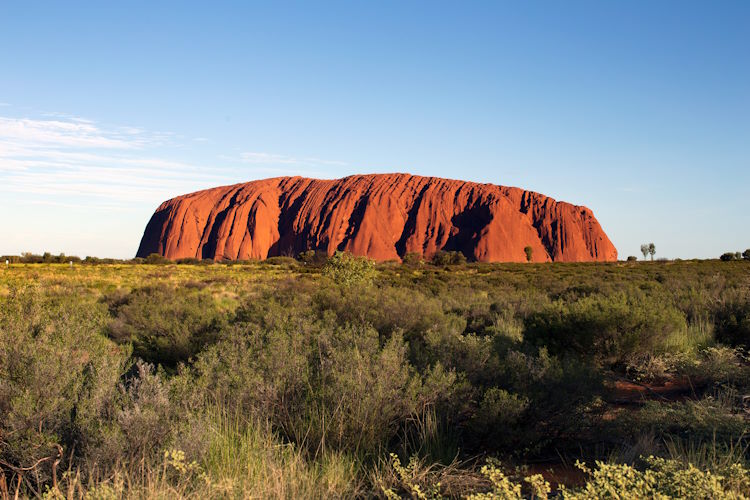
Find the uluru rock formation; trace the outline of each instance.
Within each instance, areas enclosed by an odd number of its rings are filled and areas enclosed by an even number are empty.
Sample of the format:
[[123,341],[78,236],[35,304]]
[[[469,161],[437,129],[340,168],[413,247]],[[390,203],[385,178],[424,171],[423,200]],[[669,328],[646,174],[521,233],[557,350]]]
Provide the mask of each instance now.
[[521,262],[526,260],[524,247],[531,246],[533,261],[614,261],[618,253],[589,208],[553,200],[546,196],[517,188],[403,174],[352,175],[335,181],[295,177],[281,177],[210,189],[174,198],[160,205],[146,227],[137,255],[142,258],[156,252],[170,259],[189,258],[210,258],[218,260],[264,259],[271,256],[294,255],[310,249],[319,249],[331,254],[339,249],[381,261],[400,258],[409,253],[417,253],[428,257],[441,250],[462,252],[470,260],[490,262]]

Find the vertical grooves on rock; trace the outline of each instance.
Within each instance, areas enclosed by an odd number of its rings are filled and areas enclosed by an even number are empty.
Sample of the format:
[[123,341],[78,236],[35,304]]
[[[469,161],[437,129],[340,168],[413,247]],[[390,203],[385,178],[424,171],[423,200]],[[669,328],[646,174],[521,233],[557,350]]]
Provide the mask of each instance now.
[[427,254],[440,250],[462,251],[468,258],[486,261],[525,261],[524,246],[532,246],[534,261],[559,261],[616,260],[617,252],[589,209],[553,200],[540,194],[507,187],[404,174],[354,175],[334,181],[290,177],[271,179],[203,191],[179,197],[162,204],[147,224],[137,256],[160,253],[168,257],[241,258],[294,254],[310,249],[324,249],[330,253],[340,248],[380,260],[402,257],[408,252],[420,249]]

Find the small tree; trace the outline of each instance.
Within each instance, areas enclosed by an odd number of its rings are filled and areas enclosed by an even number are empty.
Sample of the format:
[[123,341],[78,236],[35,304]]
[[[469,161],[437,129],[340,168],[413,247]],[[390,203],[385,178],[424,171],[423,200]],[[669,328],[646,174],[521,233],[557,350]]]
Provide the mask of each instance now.
[[157,265],[168,264],[172,262],[165,257],[160,254],[156,253],[151,253],[153,254],[148,255],[144,261],[145,264],[152,264]]
[[411,252],[404,255],[402,262],[405,265],[412,265],[414,266],[424,264],[423,255],[420,253],[415,252]]
[[655,253],[656,252],[654,243],[649,243],[648,247],[648,251],[651,257],[652,262],[653,261]]
[[533,253],[533,248],[530,246],[526,246],[524,249],[524,250],[526,257],[527,262],[531,262]]
[[726,252],[720,256],[720,260],[723,261],[732,261],[736,259],[736,254],[731,252]]
[[630,262],[637,261],[637,257],[632,255],[627,257],[627,261]]
[[742,255],[745,260],[750,260],[750,249],[746,249],[743,253]]
[[351,254],[338,251],[329,258],[323,269],[323,274],[331,279],[338,284],[343,286],[364,285],[371,283],[377,273],[375,262],[365,257],[358,257]]
[[329,258],[328,254],[325,250],[319,249],[315,250],[311,249],[303,252],[299,254],[297,258],[306,265],[311,266],[321,266],[325,265]]
[[431,261],[433,265],[439,266],[458,265],[465,264],[467,260],[465,255],[461,252],[457,251],[445,251],[441,250],[433,254]]
[[642,244],[640,248],[645,260],[648,256],[649,252],[649,245],[647,244]]

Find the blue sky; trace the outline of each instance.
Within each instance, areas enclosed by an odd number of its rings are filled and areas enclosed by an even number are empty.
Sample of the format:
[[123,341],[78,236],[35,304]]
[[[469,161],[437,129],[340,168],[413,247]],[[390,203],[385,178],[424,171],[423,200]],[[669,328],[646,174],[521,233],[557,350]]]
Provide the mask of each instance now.
[[198,189],[280,175],[304,175],[334,179],[348,174],[396,171],[518,186],[592,208],[622,257],[639,254],[640,243],[654,241],[659,257],[713,257],[750,246],[750,2],[629,1],[469,2],[194,2],[1,2],[0,16],[0,254],[28,251],[121,257],[133,257],[150,214],[164,199]]

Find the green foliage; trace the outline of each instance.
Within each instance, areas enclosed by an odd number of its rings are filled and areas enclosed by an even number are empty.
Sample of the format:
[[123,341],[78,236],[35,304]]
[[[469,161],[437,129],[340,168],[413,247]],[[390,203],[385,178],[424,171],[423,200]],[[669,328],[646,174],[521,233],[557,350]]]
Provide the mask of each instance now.
[[[24,496],[57,495],[56,491],[120,497],[227,497],[326,498],[388,495],[465,497],[471,495],[545,497],[554,486],[522,465],[560,456],[565,460],[620,458],[628,469],[590,470],[591,496],[600,496],[622,480],[626,491],[648,474],[661,478],[654,495],[748,494],[742,479],[748,461],[747,394],[750,387],[750,364],[746,352],[750,267],[691,261],[635,266],[622,263],[531,265],[522,264],[443,266],[365,264],[365,273],[340,254],[331,266],[246,263],[203,265],[192,261],[160,268],[89,259],[83,267],[41,262],[10,266],[0,274],[0,481]],[[651,465],[639,455],[667,456],[680,464]],[[503,458],[481,470],[474,457],[494,455]],[[565,495],[587,495],[587,483],[565,491]],[[411,459],[395,468],[389,451]]]
[[[46,298],[37,288],[13,289],[9,296],[0,300],[0,460],[26,468],[45,456],[56,456],[55,448],[57,444],[69,445],[77,436],[85,436],[87,445],[101,439],[103,430],[99,426],[98,420],[116,394],[118,379],[126,365],[128,351],[119,348],[97,333],[105,322],[105,311],[91,304],[86,308],[63,297]],[[46,463],[41,478],[48,477],[49,471]]]
[[723,261],[733,261],[742,260],[742,255],[738,252],[725,252],[720,256],[720,260]]
[[521,421],[528,408],[530,403],[527,398],[510,393],[503,389],[493,387],[485,391],[474,418],[471,423],[471,428],[474,434],[483,438],[501,448],[517,441]]
[[299,254],[297,258],[304,264],[308,266],[321,266],[325,265],[329,258],[327,252],[323,250],[308,250]]
[[637,257],[635,256],[628,256],[627,259],[628,262],[633,262],[637,261]]
[[214,263],[213,259],[209,259],[187,258],[182,258],[175,261],[179,265],[209,265]]
[[374,262],[364,257],[358,257],[348,253],[342,252],[337,252],[329,258],[323,269],[323,275],[329,277],[337,284],[345,287],[365,285],[370,284],[377,274]]
[[[391,460],[390,465],[393,469],[399,481],[413,499],[414,498],[422,500],[443,498],[440,492],[440,483],[431,484],[426,490],[414,479],[419,474],[419,470],[421,466],[417,457],[412,455],[408,464],[404,467],[396,454],[392,453],[390,455]],[[384,491],[385,496],[390,499],[397,499],[401,497],[391,489],[387,487]]]
[[424,256],[420,253],[411,252],[403,256],[402,263],[405,265],[412,266],[416,266],[420,265],[424,263]]
[[179,362],[187,361],[202,349],[216,340],[226,321],[226,316],[220,309],[210,294],[202,291],[182,292],[166,286],[138,288],[127,295],[113,294],[108,300],[113,319],[108,323],[107,332],[110,337],[120,343],[131,343],[133,347],[133,354],[148,362],[173,367]]
[[714,307],[714,313],[716,328],[716,336],[718,340],[732,346],[741,346],[750,347],[750,295],[742,291],[732,291],[724,294]]
[[49,252],[46,252],[42,255],[33,254],[28,252],[24,252],[19,256],[15,256],[11,255],[0,258],[2,261],[7,260],[11,263],[38,264],[38,263],[53,264],[66,264],[70,262],[78,263],[82,260],[77,256],[66,256],[63,252],[58,255],[54,255]]
[[[745,499],[750,491],[750,471],[737,463],[720,474],[677,461],[650,456],[643,459],[644,467],[640,468],[624,464],[610,464],[598,461],[593,469],[580,462],[575,463],[587,477],[583,486],[572,488],[561,488],[558,495],[562,498],[573,500],[604,499],[637,499],[644,498],[665,499]],[[480,471],[487,479],[490,485],[487,491],[473,493],[467,496],[467,500],[519,500],[523,498],[546,499],[551,492],[550,484],[539,474],[527,476],[520,482],[506,475],[498,462],[491,460]],[[419,464],[413,457],[406,467],[402,466],[397,456],[392,455],[392,465],[411,497],[423,499],[442,499],[440,484],[418,484],[415,480]],[[392,489],[385,489],[387,498],[400,498]],[[525,485],[528,493],[522,494]]]
[[629,357],[661,350],[664,340],[676,332],[684,332],[687,328],[684,315],[673,307],[648,298],[643,293],[633,292],[631,294],[617,293],[605,297],[600,295],[584,297],[571,303],[556,301],[538,312],[530,315],[526,321],[525,338],[534,343],[547,345],[555,352],[571,351],[609,365],[626,362]]
[[274,257],[269,257],[263,261],[263,264],[274,266],[293,267],[298,264],[297,260],[292,257],[286,256],[272,256]]
[[647,244],[642,244],[640,247],[641,252],[643,255],[645,260],[647,257],[649,253],[649,245]]
[[250,326],[237,328],[236,333],[202,353],[196,362],[193,388],[196,394],[209,394],[215,400],[240,406],[243,413],[270,420],[289,439],[315,447],[322,446],[339,450],[344,449],[372,452],[392,439],[404,425],[424,407],[437,401],[452,382],[453,377],[437,369],[420,376],[411,367],[406,357],[406,346],[400,336],[394,335],[384,344],[380,344],[376,330],[365,327],[338,327],[329,317],[313,322],[301,317],[287,316],[269,331],[262,331]]
[[581,463],[579,467],[591,477],[581,490],[563,491],[562,497],[568,499],[617,498],[654,498],[665,499],[680,498],[703,499],[732,498],[744,498],[750,488],[749,471],[740,466],[735,467],[725,476],[698,469],[690,464],[686,466],[678,461],[649,456],[645,460],[647,468],[643,471],[629,465],[597,463],[595,469],[591,470]]
[[524,246],[524,251],[526,258],[527,262],[531,262],[533,253],[533,248],[530,246],[526,246],[525,248]]
[[696,401],[675,402],[653,401],[646,402],[641,409],[629,415],[617,423],[622,427],[614,432],[627,433],[627,432],[640,433],[650,431],[657,435],[668,436],[688,436],[705,441],[711,441],[714,437],[724,442],[736,441],[746,433],[746,424],[741,414],[737,412],[732,400],[735,396],[730,393],[725,393],[718,397],[708,396]]
[[462,252],[456,251],[441,251],[443,250],[437,252],[432,256],[431,263],[436,266],[440,266],[461,265],[467,262],[466,256]]
[[144,263],[152,265],[164,265],[173,262],[162,255],[157,253],[152,253],[145,258]]

